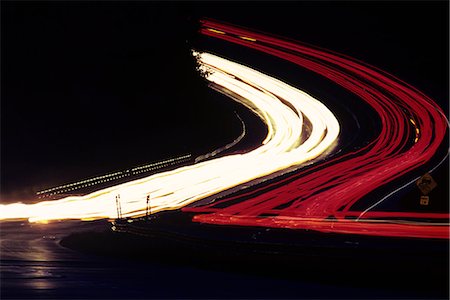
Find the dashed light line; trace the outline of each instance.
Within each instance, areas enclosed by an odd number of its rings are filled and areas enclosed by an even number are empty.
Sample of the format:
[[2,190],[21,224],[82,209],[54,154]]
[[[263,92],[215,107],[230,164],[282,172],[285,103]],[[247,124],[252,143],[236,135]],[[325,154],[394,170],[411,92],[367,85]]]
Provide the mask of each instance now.
[[[67,190],[62,190],[68,187],[77,186],[71,190],[80,189],[86,187],[85,183],[90,182],[96,182],[87,186],[91,186],[108,181],[115,180],[122,178],[126,176],[130,176],[130,170],[124,170],[126,171],[117,172],[84,180],[77,182],[64,185],[40,191],[37,192],[36,195],[43,195],[47,194],[51,196],[69,191]],[[174,164],[191,157],[191,154],[178,157],[146,165],[138,167],[131,169],[132,174],[138,174],[152,170],[154,170]],[[138,172],[133,172],[134,170],[143,169],[147,169],[149,168],[151,169]],[[48,192],[58,191],[53,193]],[[122,176],[116,176],[120,174]],[[104,178],[109,178],[105,180]],[[154,168],[150,167],[154,166]]]

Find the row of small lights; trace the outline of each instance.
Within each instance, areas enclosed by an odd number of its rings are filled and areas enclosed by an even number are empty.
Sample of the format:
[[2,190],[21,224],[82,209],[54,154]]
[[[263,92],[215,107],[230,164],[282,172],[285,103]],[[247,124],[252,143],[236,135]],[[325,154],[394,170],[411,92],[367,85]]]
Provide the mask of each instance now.
[[[127,176],[134,175],[150,171],[156,170],[161,168],[166,167],[190,158],[192,154],[188,154],[183,156],[146,165],[134,168],[130,170],[123,171],[105,175],[85,180],[78,182],[56,187],[37,192],[37,195],[47,194],[49,196],[75,190],[86,187],[122,178]],[[53,193],[46,194],[51,191]]]
[[191,157],[191,154],[188,154],[183,156],[171,159],[159,162],[146,165],[134,168],[131,170],[133,171],[141,169],[143,169],[158,165],[170,163],[172,162],[181,160],[186,159]]
[[97,177],[85,180],[78,182],[65,185],[56,187],[49,189],[37,192],[36,194],[41,194],[46,193],[51,191],[60,189],[64,188],[78,185],[89,182],[94,181],[101,179],[118,175],[124,172],[117,172],[115,173],[109,174],[102,176]]

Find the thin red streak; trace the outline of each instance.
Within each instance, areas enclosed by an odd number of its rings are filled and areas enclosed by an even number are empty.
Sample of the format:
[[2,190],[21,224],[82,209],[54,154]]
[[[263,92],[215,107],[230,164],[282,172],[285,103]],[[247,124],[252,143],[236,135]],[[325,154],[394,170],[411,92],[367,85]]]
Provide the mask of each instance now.
[[425,238],[448,239],[450,238],[449,228],[447,226],[427,225],[384,223],[372,222],[374,223],[342,220],[319,220],[298,219],[282,217],[262,218],[255,219],[253,216],[232,216],[216,214],[210,215],[198,215],[194,216],[193,220],[199,222],[211,223],[225,225],[234,224],[232,225],[251,226],[269,227],[278,228],[303,229],[313,230],[328,233],[363,234],[378,236],[384,236],[395,237],[404,236],[418,238]]
[[408,218],[431,219],[438,219],[449,220],[449,213],[429,213],[407,212],[392,212],[374,211],[370,211],[362,215],[363,212],[359,211],[348,211],[344,213],[337,212],[334,216],[338,218],[343,218],[349,216],[359,217],[364,218]]

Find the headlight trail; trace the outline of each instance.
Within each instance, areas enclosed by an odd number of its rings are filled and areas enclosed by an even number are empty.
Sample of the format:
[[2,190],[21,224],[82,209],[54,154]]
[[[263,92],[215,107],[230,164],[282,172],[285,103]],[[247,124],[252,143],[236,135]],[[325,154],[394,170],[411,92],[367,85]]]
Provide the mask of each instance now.
[[[274,37],[211,20],[203,20],[201,30],[203,34],[264,52],[291,62],[325,77],[358,96],[375,110],[381,121],[382,127],[376,138],[368,145],[354,152],[345,154],[325,162],[317,164],[312,168],[298,172],[290,177],[244,194],[219,200],[203,206],[183,209],[187,211],[203,213],[195,216],[194,221],[218,224],[225,224],[310,229],[319,231],[388,236],[402,236],[432,238],[449,238],[449,214],[393,212],[357,212],[350,210],[356,202],[369,193],[427,163],[437,151],[446,134],[448,121],[442,111],[434,101],[410,85],[381,70],[346,56],[329,51]],[[389,221],[390,218],[414,218],[442,220],[442,223],[430,223]],[[360,217],[357,221],[350,219]]]
[[[218,193],[236,186],[290,167],[299,168],[303,163],[317,158],[332,147],[339,134],[339,123],[332,113],[321,103],[309,95],[278,80],[249,68],[208,53],[197,53],[200,64],[210,72],[207,78],[214,88],[228,95],[250,108],[267,124],[268,134],[261,146],[247,153],[225,156],[153,175],[146,178],[118,185],[83,196],[74,196],[52,201],[45,201],[29,205],[18,203],[0,206],[0,219],[28,218],[30,222],[67,219],[85,219],[112,218],[116,217],[116,207],[115,196],[120,195],[121,214],[125,217],[145,216],[147,195],[151,195],[151,212],[176,209],[198,200]],[[312,126],[312,130],[306,138],[301,134],[305,118]]]

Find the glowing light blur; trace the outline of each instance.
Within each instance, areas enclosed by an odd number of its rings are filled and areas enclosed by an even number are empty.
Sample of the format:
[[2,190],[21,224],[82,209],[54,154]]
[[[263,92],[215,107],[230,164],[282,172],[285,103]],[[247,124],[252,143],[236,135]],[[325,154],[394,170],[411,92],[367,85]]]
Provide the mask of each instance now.
[[[239,97],[232,97],[251,109],[268,125],[268,134],[261,146],[247,153],[226,156],[154,175],[94,192],[84,196],[73,196],[54,201],[45,201],[28,205],[20,203],[0,206],[0,219],[21,218],[28,218],[30,222],[66,219],[77,219],[90,220],[100,218],[116,218],[115,195],[120,195],[121,208],[123,217],[132,217],[145,215],[147,195],[151,195],[151,212],[176,209],[203,198],[250,181],[293,166],[300,166],[305,162],[317,158],[332,146],[339,134],[339,124],[335,117],[324,105],[307,94],[278,80],[247,67],[207,53],[196,53],[202,68],[209,70],[207,79],[219,90],[227,94],[231,92]],[[307,118],[312,125],[312,129],[307,139],[302,141],[303,118]],[[212,30],[217,34],[222,34],[216,30]]]

